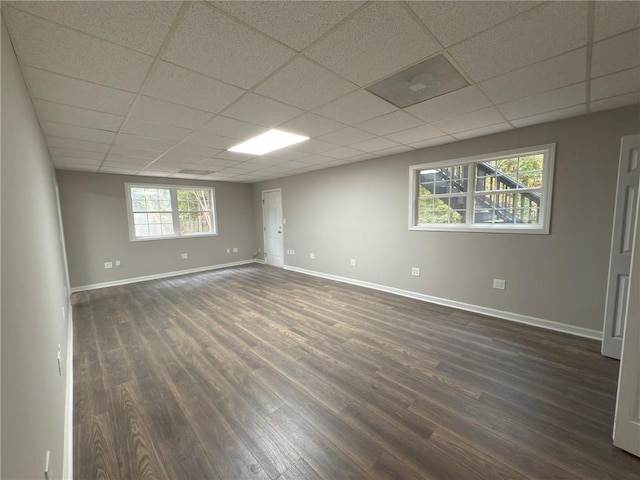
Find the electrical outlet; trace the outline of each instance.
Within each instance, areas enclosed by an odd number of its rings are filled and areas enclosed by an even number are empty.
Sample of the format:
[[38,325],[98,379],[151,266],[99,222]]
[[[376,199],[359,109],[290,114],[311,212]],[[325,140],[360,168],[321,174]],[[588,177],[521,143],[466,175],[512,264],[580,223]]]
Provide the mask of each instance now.
[[187,259],[188,257],[188,253],[182,253],[181,255],[181,259]]
[[493,288],[495,289],[506,290],[506,280],[502,279],[493,279]]
[[227,248],[226,251],[226,253],[231,253],[231,249],[229,248]]
[[120,267],[121,266],[121,262],[120,260],[116,260],[115,265],[116,267]]
[[104,262],[104,267],[105,269],[109,269],[113,268],[113,266],[112,262]]
[[314,253],[310,253],[309,256],[310,259],[315,259],[315,255]]
[[414,276],[420,276],[420,268],[416,267],[412,267],[411,270],[411,275]]
[[233,253],[238,253],[239,250],[238,247],[234,247],[233,249]]
[[291,249],[291,255],[295,255],[295,250],[293,249]]
[[355,267],[357,266],[357,260],[355,259],[350,259],[350,266]]

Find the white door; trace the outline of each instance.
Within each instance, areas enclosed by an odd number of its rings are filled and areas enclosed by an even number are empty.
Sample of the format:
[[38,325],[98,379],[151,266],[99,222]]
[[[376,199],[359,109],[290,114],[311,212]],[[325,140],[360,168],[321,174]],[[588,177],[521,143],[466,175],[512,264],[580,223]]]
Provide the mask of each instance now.
[[639,184],[640,180],[640,134],[622,137],[621,147],[611,249],[605,312],[602,350],[602,354],[620,360],[627,305],[630,291],[629,286],[631,261]]
[[640,457],[640,240],[639,201],[636,205],[635,249],[632,262],[630,280],[630,292],[627,310],[621,361],[613,436],[614,445],[635,455]]
[[280,267],[284,265],[282,205],[281,189],[276,190],[262,191],[263,213],[263,221],[264,243],[265,260],[267,264]]

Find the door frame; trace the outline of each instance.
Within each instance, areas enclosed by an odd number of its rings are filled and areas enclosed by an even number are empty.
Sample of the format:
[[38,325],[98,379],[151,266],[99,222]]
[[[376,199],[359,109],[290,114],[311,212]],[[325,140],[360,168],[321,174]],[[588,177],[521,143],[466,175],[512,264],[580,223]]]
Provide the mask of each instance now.
[[266,229],[265,214],[265,194],[277,192],[279,193],[280,200],[279,204],[280,212],[280,217],[284,223],[283,215],[282,192],[282,188],[274,188],[261,191],[262,208],[263,232],[263,256],[265,263],[273,266],[282,267],[284,266],[284,225],[282,225],[282,253],[281,251],[282,264],[276,265],[269,263],[267,259],[268,255],[267,248]]

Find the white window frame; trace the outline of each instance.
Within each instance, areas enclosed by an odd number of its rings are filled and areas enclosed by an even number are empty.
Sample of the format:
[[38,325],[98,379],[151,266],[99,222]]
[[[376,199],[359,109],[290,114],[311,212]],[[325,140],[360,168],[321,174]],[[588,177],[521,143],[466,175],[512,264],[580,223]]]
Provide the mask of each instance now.
[[[410,166],[409,175],[410,186],[409,207],[409,230],[418,231],[441,231],[530,234],[550,234],[550,228],[554,165],[556,144],[554,143],[467,157],[447,160]],[[518,156],[534,155],[536,154],[544,154],[544,160],[541,199],[539,211],[540,221],[536,224],[473,224],[475,209],[474,194],[480,193],[475,191],[475,169],[472,164]],[[417,225],[418,212],[419,176],[421,170],[437,167],[449,167],[469,164],[469,186],[467,194],[467,207],[466,224],[435,224]]]
[[[125,191],[129,232],[129,238],[131,242],[144,241],[192,238],[196,237],[213,236],[218,236],[217,221],[217,213],[214,187],[191,185],[158,184],[138,183],[133,183],[125,182]],[[161,235],[145,237],[137,237],[135,234],[135,223],[134,221],[131,194],[131,188],[157,188],[170,190],[172,209],[171,214],[172,214],[174,233],[169,235]],[[177,190],[206,190],[210,191],[210,206],[212,225],[212,232],[204,233],[194,233],[182,234],[180,231],[180,225],[178,213]]]

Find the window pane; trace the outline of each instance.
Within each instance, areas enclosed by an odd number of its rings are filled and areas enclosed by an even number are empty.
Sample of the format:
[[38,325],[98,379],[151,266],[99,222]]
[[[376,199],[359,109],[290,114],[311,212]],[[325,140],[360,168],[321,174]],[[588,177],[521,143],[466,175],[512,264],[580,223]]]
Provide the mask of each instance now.
[[135,227],[135,231],[136,237],[144,237],[149,236],[149,229],[147,225],[136,225]]
[[147,224],[148,222],[146,213],[134,213],[134,222],[136,225]]
[[209,212],[203,212],[199,213],[195,212],[195,213],[179,213],[180,225],[181,234],[206,233],[210,233],[212,230],[211,216]]
[[[202,234],[214,233],[213,196],[213,190],[192,188],[130,186],[129,191],[131,203],[131,212],[132,218],[131,233],[133,237],[140,238]],[[178,219],[181,230],[177,232],[174,226],[175,215],[179,215]]]

